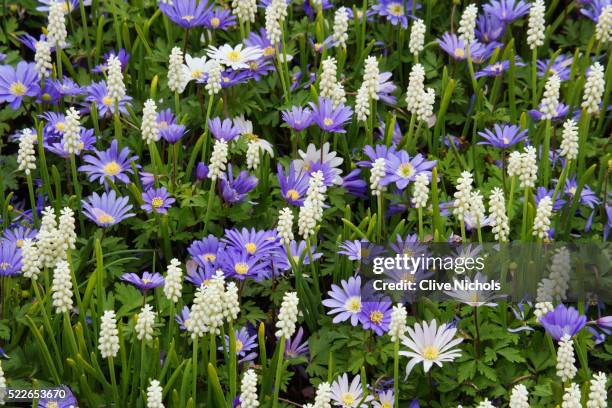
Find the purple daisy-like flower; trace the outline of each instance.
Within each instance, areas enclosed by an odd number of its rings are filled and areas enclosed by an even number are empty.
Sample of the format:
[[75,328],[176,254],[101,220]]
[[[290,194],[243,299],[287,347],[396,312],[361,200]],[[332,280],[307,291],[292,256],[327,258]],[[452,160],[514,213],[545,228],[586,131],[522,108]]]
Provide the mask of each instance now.
[[4,65],[0,66],[0,102],[6,102],[10,104],[11,109],[15,110],[20,107],[24,98],[28,96],[33,97],[37,96],[40,90],[38,83],[38,74],[33,63],[28,63],[24,61],[20,61],[14,69],[11,65]]
[[[295,263],[299,264],[300,259],[302,259],[302,265],[309,265],[311,260],[310,254],[308,253],[307,248],[306,242],[303,240],[298,243],[294,240],[292,240],[289,245],[289,253]],[[323,254],[319,252],[318,254],[316,251],[316,245],[311,245],[312,257],[313,260],[317,260],[321,258]]]
[[397,188],[401,190],[405,189],[410,182],[414,181],[417,175],[425,172],[430,179],[431,177],[431,169],[436,166],[436,161],[427,161],[424,156],[418,154],[411,159],[407,151],[401,150],[395,153],[390,154],[387,160],[385,169],[386,173],[385,177],[380,181],[381,185],[388,185],[392,183],[396,184]]
[[210,132],[216,139],[220,140],[222,139],[228,142],[238,137],[241,133],[241,128],[239,124],[235,124],[231,119],[224,119],[223,121],[218,117],[212,118],[214,119],[209,119],[208,123]]
[[188,330],[190,313],[190,310],[188,306],[184,306],[180,313],[175,315],[175,320],[179,325],[180,330],[184,331]]
[[[243,326],[240,330],[235,330],[235,336],[236,354],[238,358],[238,363],[254,361],[258,354],[255,350],[257,349],[258,345],[257,341],[258,337],[257,334],[251,335],[249,332],[248,328]],[[226,350],[229,350],[230,345],[229,336],[225,335]],[[222,351],[225,348],[219,346],[218,350]]]
[[259,180],[254,176],[250,175],[249,172],[244,170],[240,171],[236,177],[234,177],[231,164],[229,164],[225,176],[221,178],[219,187],[221,192],[221,196],[225,202],[232,204],[241,202],[246,198],[247,194],[257,186]]
[[586,317],[582,315],[573,307],[567,307],[560,303],[556,308],[540,318],[539,321],[550,336],[558,342],[566,333],[573,337],[586,325]]
[[205,267],[209,265],[214,265],[216,261],[220,250],[223,249],[224,245],[220,243],[219,239],[213,235],[209,235],[200,240],[195,241],[189,246],[188,251],[198,265]]
[[209,6],[206,0],[174,0],[171,2],[164,2],[160,1],[158,4],[159,9],[174,23],[186,29],[193,28],[199,26],[203,26],[212,10],[212,6]]
[[143,271],[142,276],[140,276],[135,273],[126,273],[121,276],[121,280],[125,281],[133,285],[142,291],[146,291],[163,285],[165,281],[162,275],[158,273],[151,273],[147,271]]
[[39,90],[37,95],[36,102],[46,105],[56,105],[60,100],[62,95],[58,92],[57,88],[54,83],[54,80],[47,78],[44,82],[43,86]]
[[607,6],[612,5],[612,0],[587,0],[582,2],[587,4],[579,10],[582,14],[593,21],[597,23],[599,19],[599,17],[602,13],[603,9]]
[[[75,155],[79,156],[82,152],[87,151],[93,150],[95,145],[96,139],[94,133],[94,129],[87,129],[82,127],[80,131],[80,151]],[[43,144],[45,149],[54,154],[65,159],[70,157],[70,153],[65,150],[64,145],[62,141],[50,143],[45,142],[44,140]]]
[[555,74],[558,76],[561,81],[565,81],[569,80],[571,71],[571,66],[573,62],[573,58],[572,55],[564,54],[560,54],[553,60],[551,65],[551,59],[539,60],[536,61],[537,71],[537,76],[541,78],[545,77],[548,72],[548,76]]
[[249,277],[257,279],[258,274],[267,266],[260,262],[261,258],[258,256],[252,256],[245,250],[230,247],[226,250],[221,252],[219,258],[219,266],[226,276],[236,278],[234,279],[243,280]]
[[285,345],[284,357],[290,359],[308,355],[309,351],[308,341],[306,340],[302,342],[304,334],[304,330],[300,326],[296,333],[292,339],[288,339]]
[[382,300],[380,301],[367,301],[363,302],[361,311],[358,316],[363,329],[374,331],[379,337],[389,330],[389,325],[391,318],[391,310],[392,303],[387,300]]
[[319,42],[315,40],[315,38],[310,35],[309,34],[308,40],[309,44],[314,52],[317,54],[321,54],[324,50],[328,50],[334,47],[335,43],[332,36],[331,35],[326,38],[325,38],[323,42]]
[[[373,5],[372,9],[377,12],[380,16],[385,17],[394,26],[399,24],[402,28],[406,29],[408,26],[408,16],[411,16],[412,8],[412,0],[402,1],[404,0],[379,0],[378,4]],[[417,3],[417,8],[421,8],[420,7]]]
[[207,28],[213,30],[220,30],[227,31],[227,29],[236,26],[236,17],[233,15],[231,10],[226,8],[217,7],[209,13],[204,21],[203,25]]
[[87,164],[79,167],[79,171],[86,172],[90,181],[98,180],[100,184],[106,184],[106,177],[115,183],[118,180],[126,184],[130,183],[130,179],[126,173],[133,173],[131,166],[131,162],[138,160],[138,156],[130,156],[130,151],[128,147],[124,147],[120,152],[118,146],[118,142],[115,138],[111,143],[110,148],[104,151],[94,150],[95,155],[85,155],[82,160]]
[[21,250],[18,248],[16,243],[10,241],[2,240],[0,243],[0,277],[9,277],[17,275],[21,273],[22,263],[22,257]]
[[315,123],[324,131],[335,133],[344,133],[346,132],[343,126],[351,119],[352,113],[352,109],[341,103],[334,109],[331,99],[322,97],[319,97],[317,106],[311,102],[310,105],[313,110],[312,116]]
[[83,95],[84,91],[83,87],[79,86],[75,81],[68,77],[64,77],[61,81],[56,79],[54,80],[49,80],[50,83],[54,88],[60,96],[76,96]]
[[476,24],[475,33],[478,40],[484,43],[488,43],[494,41],[496,41],[501,38],[505,31],[505,24],[500,21],[497,17],[488,13],[483,13],[478,16]]
[[[585,205],[593,209],[595,206],[600,204],[600,201],[596,194],[589,186],[585,184],[582,189],[580,195],[580,204]],[[565,187],[564,191],[566,195],[573,199],[576,193],[578,185],[576,176],[575,175],[572,177],[567,179],[565,183]]]
[[[58,395],[53,398],[48,398],[38,400],[37,408],[73,408],[78,406],[78,402],[76,398],[68,386],[62,384],[60,388],[64,393],[55,393]],[[49,395],[54,395],[54,393],[49,393]]]
[[372,259],[384,252],[384,249],[379,246],[372,243],[365,239],[361,239],[363,240],[345,241],[338,247],[341,249],[338,254],[346,255],[350,260],[359,261],[365,264],[369,264]]
[[[557,106],[555,115],[552,119],[552,121],[558,121],[563,119],[569,112],[569,107],[563,103],[559,103]],[[541,111],[543,105],[539,105],[539,110],[532,109],[528,111],[529,115],[536,121],[541,121],[544,115]]]
[[109,227],[118,223],[127,218],[134,216],[136,214],[128,212],[132,209],[132,205],[128,204],[129,197],[117,197],[115,191],[111,190],[110,192],[104,192],[101,196],[94,192],[89,198],[82,200],[84,215],[99,226],[104,227]]
[[294,130],[299,132],[311,126],[313,122],[313,116],[312,111],[308,108],[304,108],[296,106],[292,106],[291,110],[282,112],[282,119],[288,126]]
[[513,0],[492,0],[487,4],[483,5],[483,10],[488,13],[496,17],[505,24],[508,24],[525,15],[529,12],[530,4],[521,0],[517,1]]
[[[99,117],[110,116],[114,114],[115,108],[114,100],[109,95],[107,85],[105,81],[101,81],[99,82],[94,82],[90,85],[86,87],[86,91],[87,95],[84,101],[91,102],[95,102]],[[118,109],[120,114],[128,114],[126,106],[127,106],[132,98],[126,94],[118,103]],[[91,109],[89,104],[86,108]]]
[[[467,48],[465,42],[454,34],[446,32],[437,41],[440,47],[453,59],[459,61],[465,60],[467,57]],[[490,57],[494,51],[496,47],[500,46],[500,43],[494,42],[483,44],[476,40],[470,44],[470,53],[474,63],[482,63]]]
[[478,144],[489,145],[497,148],[504,149],[526,140],[527,138],[527,130],[522,130],[518,125],[502,124],[504,125],[495,124],[493,130],[487,129],[482,132],[477,132],[485,141],[478,142]]
[[[303,8],[306,15],[312,20],[315,18],[317,11],[317,7],[312,4],[311,5],[311,0],[304,0],[303,4]],[[333,5],[330,0],[322,0],[319,2],[322,10],[327,10],[333,7]]]
[[142,199],[144,203],[140,207],[148,213],[154,212],[165,214],[170,207],[175,201],[164,187],[156,188],[149,189],[142,193]]
[[204,162],[198,162],[194,171],[195,176],[198,181],[202,181],[206,179],[208,175],[209,171],[209,169]]
[[354,169],[342,178],[342,182],[341,186],[350,194],[358,198],[367,199],[368,185],[366,181],[361,178],[361,169]]
[[203,267],[197,264],[193,259],[189,259],[186,263],[186,272],[185,281],[186,281],[199,288],[202,284],[207,284],[215,275],[217,269],[214,264],[208,264]]
[[160,136],[170,144],[174,144],[181,140],[186,133],[186,128],[184,125],[176,124],[172,124],[167,126],[160,129]]
[[326,314],[331,315],[336,315],[333,320],[333,323],[339,323],[350,319],[352,325],[355,326],[359,323],[359,315],[362,309],[361,286],[361,279],[358,275],[357,277],[350,277],[348,281],[342,280],[340,286],[332,284],[331,289],[328,293],[331,299],[326,299],[322,301],[323,305],[332,309]]
[[115,56],[119,59],[122,72],[126,68],[130,58],[130,54],[125,51],[127,50],[120,48],[118,52],[113,49],[105,53],[102,58],[103,63],[93,68],[91,72],[102,73],[106,73],[107,63],[111,56]]
[[[510,68],[510,64],[509,60],[502,60],[504,61],[497,62],[493,64],[488,65],[476,73],[475,76],[476,78],[487,77],[497,77],[501,75]],[[515,62],[515,66],[522,67],[526,65],[516,58]]]
[[373,146],[366,145],[363,150],[365,155],[371,160],[360,161],[356,163],[359,167],[371,168],[373,164],[377,159],[382,158],[386,160],[391,156],[389,155],[397,153],[394,146],[387,148],[387,146],[383,144],[377,144]]
[[[250,32],[244,42],[247,47],[256,47],[262,49],[262,57],[266,59],[273,59],[275,56],[275,47],[270,41],[267,35],[265,28],[260,28],[259,33],[254,32]],[[279,50],[282,49],[280,43],[279,45]]]
[[287,175],[286,176],[280,163],[277,166],[277,175],[281,194],[284,200],[289,204],[297,206],[301,206],[303,204],[308,187],[308,175],[304,172],[296,172],[293,163],[290,163]]
[[155,176],[153,173],[142,171],[139,172],[140,181],[142,185],[143,188],[146,189],[153,187],[153,186],[155,182]]
[[[552,196],[555,190],[548,190],[544,187],[538,187],[534,193],[534,198],[536,207],[544,197],[548,197],[552,199]],[[557,197],[553,203],[553,210],[557,211],[563,208],[567,201],[561,198],[560,198],[558,193]]]
[[381,101],[390,105],[396,105],[397,99],[393,94],[397,90],[397,86],[391,81],[392,73],[387,71],[388,72],[381,72],[379,76],[379,89],[377,93],[378,96]]
[[224,242],[230,247],[235,248],[241,251],[245,251],[249,255],[264,258],[268,256],[270,252],[274,250],[280,246],[280,242],[278,237],[274,230],[261,230],[242,228],[241,230],[235,229],[225,230],[225,237],[221,240]]
[[23,246],[23,242],[27,239],[35,239],[38,232],[37,230],[21,225],[10,229],[6,229],[0,239],[0,242],[9,242],[15,244],[16,248],[20,248]]

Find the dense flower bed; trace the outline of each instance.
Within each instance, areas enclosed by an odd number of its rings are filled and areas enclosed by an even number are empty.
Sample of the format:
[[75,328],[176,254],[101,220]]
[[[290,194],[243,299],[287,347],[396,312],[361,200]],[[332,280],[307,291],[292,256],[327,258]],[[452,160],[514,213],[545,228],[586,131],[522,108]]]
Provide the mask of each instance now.
[[[605,303],[610,301],[610,230],[612,226],[610,120],[612,13],[611,0],[459,2],[392,0],[349,2],[322,0],[159,0],[4,0],[0,20],[0,102],[1,224],[0,405],[16,406],[17,394],[40,407],[374,407],[607,407],[612,320]],[[518,297],[483,289],[446,290],[444,299],[369,293],[367,272],[387,244],[397,254],[415,254],[434,243],[450,246],[454,260],[478,256],[487,244],[502,255],[508,245],[531,245],[529,262],[551,257],[544,276]],[[596,246],[604,268],[584,268],[592,259],[577,259],[561,243]],[[518,259],[503,259],[501,287],[516,285]],[[441,272],[420,267],[408,280],[422,282]],[[576,293],[577,281],[592,284],[596,292]],[[486,275],[466,273],[469,284],[486,282]],[[408,275],[392,268],[388,278]]]

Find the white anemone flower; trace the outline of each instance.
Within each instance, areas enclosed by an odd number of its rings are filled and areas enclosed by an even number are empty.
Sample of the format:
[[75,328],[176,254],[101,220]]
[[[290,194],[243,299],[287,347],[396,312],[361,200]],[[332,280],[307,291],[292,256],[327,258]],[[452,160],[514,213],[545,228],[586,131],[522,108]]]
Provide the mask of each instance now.
[[367,396],[361,405],[359,404],[363,398],[363,392],[360,375],[354,377],[349,385],[348,375],[345,373],[333,382],[331,388],[331,399],[335,402],[334,405],[346,408],[359,408],[369,406],[364,403],[372,400],[372,396]]
[[338,168],[343,162],[343,158],[337,157],[337,153],[334,151],[330,151],[330,147],[329,143],[325,143],[321,149],[317,149],[314,144],[309,144],[306,151],[298,150],[298,153],[301,159],[294,160],[295,169],[298,173],[301,171],[309,171],[311,162],[321,162],[328,165],[331,170],[336,176],[334,180],[334,184],[342,184],[342,170]]
[[233,47],[228,44],[225,44],[220,47],[209,46],[207,54],[209,58],[215,59],[221,64],[231,68],[235,70],[240,69],[248,69],[250,62],[258,59],[263,55],[263,51],[258,47],[249,47],[243,48],[243,44],[239,44]]
[[189,81],[195,81],[203,79],[204,77],[209,71],[213,63],[213,60],[207,60],[205,56],[199,57],[193,57],[187,53],[185,56],[185,63],[182,68],[186,79],[187,77]]
[[461,350],[454,348],[464,340],[460,338],[453,339],[457,331],[457,328],[451,328],[446,324],[442,324],[439,328],[435,319],[431,323],[423,322],[422,325],[416,322],[414,329],[410,327],[407,328],[408,335],[402,339],[402,344],[409,349],[398,352],[401,355],[411,358],[406,367],[406,378],[410,373],[416,364],[423,362],[423,366],[424,372],[428,372],[434,363],[441,368],[444,362],[451,362],[461,355]]

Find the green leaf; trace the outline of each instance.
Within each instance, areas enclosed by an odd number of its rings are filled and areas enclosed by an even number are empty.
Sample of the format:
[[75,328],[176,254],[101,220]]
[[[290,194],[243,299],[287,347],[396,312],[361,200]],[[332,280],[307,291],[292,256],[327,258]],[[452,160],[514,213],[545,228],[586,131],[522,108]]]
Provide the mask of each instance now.
[[519,350],[512,348],[504,348],[506,349],[498,350],[497,353],[501,355],[508,360],[508,361],[517,363],[521,362],[525,362],[525,359],[521,354]]
[[465,380],[473,378],[476,372],[476,361],[471,360],[458,366],[457,381],[462,384]]

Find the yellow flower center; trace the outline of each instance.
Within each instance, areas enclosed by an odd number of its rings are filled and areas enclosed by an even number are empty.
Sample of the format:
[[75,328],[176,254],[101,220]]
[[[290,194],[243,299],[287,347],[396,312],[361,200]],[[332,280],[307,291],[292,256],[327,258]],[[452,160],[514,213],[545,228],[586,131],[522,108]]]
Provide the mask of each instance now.
[[13,95],[18,96],[22,96],[26,93],[27,89],[23,83],[19,81],[12,83],[10,87],[10,91]]
[[50,101],[51,99],[51,95],[48,93],[43,93],[42,98],[43,101]]
[[157,125],[159,129],[166,129],[168,126],[168,122],[166,121],[159,121]]
[[227,55],[227,59],[232,62],[236,62],[240,61],[241,57],[241,56],[240,52],[236,50],[231,50]]
[[352,405],[355,403],[355,398],[353,394],[349,393],[344,393],[341,398],[343,405],[347,406],[351,406]]
[[384,408],[393,408],[391,403],[387,401],[386,402],[382,402],[381,406],[379,407]]
[[503,72],[503,65],[501,63],[497,63],[493,65],[492,70],[497,73],[499,74],[499,73]]
[[503,138],[503,142],[506,146],[509,142],[509,139],[506,137]]
[[575,195],[576,191],[576,187],[571,187],[569,190],[569,191],[571,195]]
[[325,126],[330,126],[334,123],[332,119],[330,118],[325,118],[323,122]]
[[469,301],[472,303],[480,303],[481,301],[479,293],[475,292],[477,293],[472,293],[469,297]]
[[391,15],[399,17],[399,16],[403,16],[404,12],[403,6],[401,4],[397,3],[392,3],[394,4],[390,4],[387,8],[388,11]]
[[226,83],[230,82],[230,78],[226,77],[221,78],[224,80],[222,81]]
[[271,46],[269,46],[263,49],[263,55],[266,56],[270,56],[275,54],[275,49]]
[[242,262],[240,262],[235,265],[235,272],[240,275],[244,275],[248,272],[249,268],[247,264]]
[[220,19],[216,17],[213,17],[211,20],[211,26],[215,28],[217,28],[220,24]]
[[20,239],[19,238],[16,242],[16,246],[19,248],[21,248],[23,246],[24,240]]
[[299,199],[299,193],[298,191],[294,189],[289,189],[291,190],[288,190],[285,196],[289,199],[294,200],[294,201]]
[[109,97],[111,96],[106,95],[102,100],[103,104],[107,106],[112,106],[113,104],[113,99]]
[[257,246],[255,243],[250,242],[246,244],[245,243],[245,248],[249,254],[253,254],[256,252]]
[[465,53],[464,49],[460,48],[456,48],[454,52],[455,57],[460,58],[461,58],[465,57]]
[[322,48],[322,44],[320,43],[315,43],[314,46],[315,51],[319,52]]
[[67,1],[62,1],[62,5],[61,9],[63,13],[68,13],[70,10],[70,6]]
[[187,16],[183,16],[182,19],[188,22],[189,22],[195,18],[195,16],[191,15],[185,15]]
[[117,162],[116,161],[112,161],[108,163],[103,167],[103,169],[105,174],[109,176],[113,176],[116,175],[120,172],[121,168]]
[[243,351],[242,350],[244,346],[241,340],[236,339],[235,342],[236,351],[237,353],[241,351]]
[[49,402],[46,405],[47,408],[59,408],[59,406],[57,402],[53,401]]
[[143,278],[142,280],[144,284],[148,284],[152,282],[151,280],[147,278]]
[[203,256],[204,260],[210,262],[214,262],[216,259],[216,255],[211,253],[208,253]]
[[3,262],[1,263],[0,264],[0,269],[4,271],[8,270],[9,264],[8,262]]
[[382,322],[383,318],[383,313],[379,311],[375,311],[370,313],[370,319],[372,323],[379,324]]
[[197,69],[191,71],[191,75],[193,79],[196,79],[202,76],[204,71]]
[[364,248],[360,248],[360,258],[363,259],[368,257],[370,253],[370,250],[368,248],[362,247]]
[[399,167],[397,172],[400,177],[404,178],[408,178],[414,175],[415,171],[413,165],[410,163],[401,163]]
[[251,70],[255,70],[257,69],[259,65],[257,61],[252,61],[249,65],[249,66]]
[[97,221],[101,224],[110,224],[114,223],[115,220],[114,217],[109,214],[105,213],[103,213],[97,216]]
[[163,205],[163,199],[159,197],[154,197],[151,202],[152,207],[157,209]]
[[347,301],[345,305],[346,309],[351,312],[359,312],[361,309],[361,299],[358,297],[352,297],[347,300]]
[[425,359],[430,360],[435,360],[439,355],[439,350],[434,346],[428,346],[423,349],[423,350],[422,354]]
[[56,130],[62,132],[65,130],[65,122],[57,122],[55,126]]

